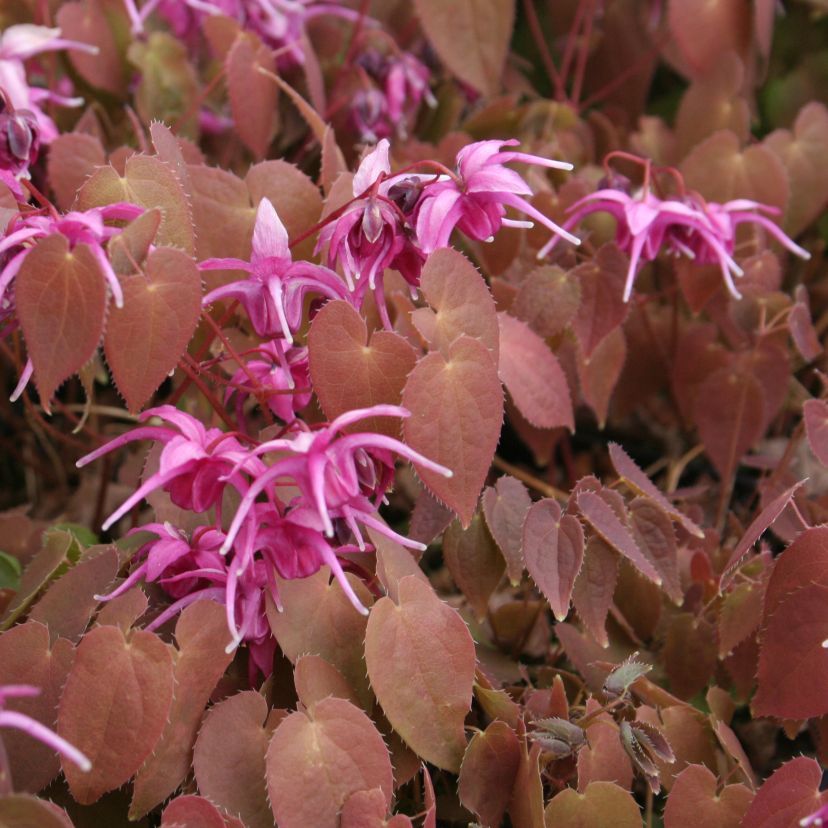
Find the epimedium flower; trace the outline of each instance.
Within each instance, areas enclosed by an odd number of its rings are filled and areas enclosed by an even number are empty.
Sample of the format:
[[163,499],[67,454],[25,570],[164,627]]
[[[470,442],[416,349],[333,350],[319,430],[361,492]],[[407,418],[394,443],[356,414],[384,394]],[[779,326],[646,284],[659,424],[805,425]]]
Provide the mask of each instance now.
[[35,119],[42,143],[49,143],[57,137],[58,131],[54,122],[39,105],[49,101],[64,106],[80,106],[84,99],[63,96],[52,90],[29,86],[24,61],[50,51],[75,50],[95,55],[99,51],[96,46],[63,38],[60,29],[28,24],[19,24],[7,28],[0,36],[0,86],[8,106],[13,110],[29,111]]
[[573,170],[571,164],[511,150],[503,151],[503,146],[516,146],[520,141],[513,140],[489,140],[472,143],[460,150],[456,159],[456,172],[450,176],[442,176],[423,187],[416,214],[416,233],[418,242],[425,254],[448,245],[451,234],[456,227],[469,238],[480,241],[490,241],[502,226],[529,227],[533,224],[525,220],[514,220],[505,217],[506,207],[512,207],[548,228],[554,234],[576,245],[580,243],[579,239],[534,208],[525,197],[533,193],[520,174],[504,165],[513,161],[560,170]]
[[425,256],[415,243],[405,213],[392,197],[394,187],[399,185],[398,177],[390,178],[389,142],[384,138],[361,162],[354,176],[353,187],[354,200],[336,220],[327,224],[320,230],[316,249],[318,253],[326,244],[328,267],[339,265],[357,304],[361,305],[367,290],[373,290],[383,323],[387,328],[391,327],[384,297],[383,280],[385,268],[396,268],[410,285],[417,285]]
[[244,308],[257,335],[274,341],[282,367],[288,374],[291,370],[284,357],[284,345],[276,340],[283,340],[286,345],[293,345],[293,333],[302,326],[305,296],[312,293],[335,299],[348,299],[348,291],[340,278],[330,269],[304,261],[292,261],[287,232],[272,203],[263,197],[258,205],[253,237],[250,262],[232,258],[212,258],[199,263],[202,270],[225,269],[243,270],[249,274],[247,278],[220,287],[208,293],[202,301],[205,306],[222,299],[238,300]]
[[6,290],[19,271],[35,240],[55,234],[61,234],[69,241],[70,249],[79,244],[87,244],[110,288],[117,307],[123,307],[123,294],[119,280],[110,263],[104,245],[114,236],[121,232],[121,228],[105,225],[108,220],[132,220],[144,212],[143,208],[127,202],[119,202],[81,212],[70,212],[63,214],[48,214],[34,213],[16,216],[6,229],[6,235],[0,242],[0,254],[11,253],[0,273],[0,303]]
[[[661,250],[676,255],[683,255],[701,264],[714,264],[719,266],[728,291],[736,299],[742,298],[733,280],[743,275],[742,269],[734,259],[737,228],[748,223],[761,227],[795,255],[808,259],[811,254],[793,242],[768,216],[780,214],[776,208],[746,199],[737,199],[722,204],[703,200],[698,194],[692,193],[662,199],[652,193],[650,187],[650,162],[645,159],[645,183],[637,193],[627,193],[625,188],[606,187],[589,194],[572,205],[564,227],[572,228],[594,212],[607,212],[616,219],[616,243],[630,258],[623,296],[625,302],[631,295],[639,264],[655,259]],[[545,258],[558,241],[553,237],[538,253],[538,258]],[[684,188],[679,175],[679,185]]]
[[816,811],[804,818],[800,819],[799,824],[803,828],[811,828],[812,825],[815,828],[828,824],[828,803]]
[[5,708],[8,699],[32,697],[39,695],[41,691],[38,687],[25,684],[17,685],[0,685],[0,728],[16,728],[26,733],[49,747],[76,765],[83,771],[90,771],[92,764],[88,757],[66,740],[38,721],[25,714]]
[[27,200],[18,179],[29,177],[29,168],[37,159],[40,145],[39,128],[34,114],[28,110],[15,110],[8,107],[0,95],[0,182],[7,185],[19,203]]
[[169,405],[164,405],[143,411],[139,418],[142,423],[153,417],[158,417],[170,424],[160,426],[146,425],[125,433],[78,460],[76,466],[81,468],[99,457],[133,441],[149,439],[162,444],[158,470],[147,478],[139,487],[102,525],[105,531],[155,489],[162,488],[168,492],[174,505],[197,512],[204,512],[219,502],[225,485],[229,482],[244,492],[247,487],[241,472],[264,473],[263,463],[244,450],[234,435],[223,432],[216,428],[207,428],[194,417]]
[[[238,423],[244,423],[244,403],[251,395],[263,399],[270,411],[286,423],[293,422],[297,412],[308,404],[312,396],[310,381],[308,351],[307,347],[293,347],[283,352],[280,345],[272,342],[262,343],[254,352],[261,358],[249,360],[232,375],[224,399],[225,405],[234,399]],[[288,367],[286,371],[283,361]]]

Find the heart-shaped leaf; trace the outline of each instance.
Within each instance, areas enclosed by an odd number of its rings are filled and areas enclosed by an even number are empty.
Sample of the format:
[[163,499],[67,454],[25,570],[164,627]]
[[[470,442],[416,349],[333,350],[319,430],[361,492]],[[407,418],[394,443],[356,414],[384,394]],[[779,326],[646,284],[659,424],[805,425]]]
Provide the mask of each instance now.
[[62,234],[54,234],[43,239],[27,254],[15,281],[15,303],[29,354],[34,366],[34,379],[45,411],[50,411],[50,400],[61,383],[79,370],[94,354],[103,332],[107,295],[103,274],[89,247],[79,243],[70,252],[68,240]]
[[442,501],[456,512],[464,526],[468,525],[473,514],[499,439],[503,408],[503,396],[495,364],[489,351],[480,341],[467,336],[461,336],[450,346],[447,359],[436,351],[421,359],[408,378],[403,394],[403,404],[413,415],[404,422],[403,428],[406,441],[412,448],[452,471],[453,476],[449,479],[426,469],[418,469],[418,473],[431,491]]
[[[368,344],[366,324],[357,311],[348,303],[338,300],[326,304],[313,320],[308,339],[311,378],[314,390],[329,421],[345,412],[381,404],[399,405],[407,377],[416,364],[416,353],[410,344],[400,336],[390,331],[377,331]],[[354,430],[376,432],[399,438],[401,423],[397,418],[375,417],[356,424]]]
[[507,572],[513,585],[517,585],[520,581],[524,567],[522,551],[524,519],[531,504],[531,498],[524,484],[511,476],[505,475],[498,479],[494,487],[487,487],[482,497],[482,506],[487,525],[506,561]]
[[787,762],[777,769],[762,785],[743,817],[740,828],[783,828],[800,825],[803,820],[824,806],[828,797],[825,793],[820,793],[822,770],[818,762],[811,758],[800,756]]
[[693,764],[684,769],[676,778],[667,801],[664,813],[665,828],[679,828],[696,823],[704,825],[714,825],[718,828],[739,828],[742,819],[754,797],[754,792],[742,784],[728,784],[719,792],[718,779],[706,766]]
[[565,789],[552,798],[545,810],[546,825],[551,826],[561,825],[570,828],[596,828],[603,825],[611,825],[615,828],[641,828],[642,822],[640,811],[631,794],[612,782],[597,781],[588,785],[582,794],[570,788]]
[[411,575],[399,581],[397,604],[389,597],[381,598],[372,609],[368,622],[365,641],[365,657],[371,685],[388,719],[396,731],[419,756],[437,766],[458,773],[466,745],[463,723],[471,704],[475,667],[474,644],[466,626],[456,611],[441,601],[429,586]]
[[386,808],[390,805],[393,788],[392,769],[388,751],[382,737],[366,714],[346,700],[331,697],[320,701],[305,711],[292,713],[283,720],[274,731],[267,753],[267,785],[274,816],[281,828],[305,828],[312,825],[321,828],[337,828],[340,823],[339,814],[347,798],[354,792],[379,788],[384,793]]
[[176,365],[195,331],[201,312],[201,279],[195,262],[188,255],[172,248],[157,248],[150,255],[142,273],[123,279],[124,307],[111,310],[104,342],[106,356],[116,383],[131,412],[140,409]]

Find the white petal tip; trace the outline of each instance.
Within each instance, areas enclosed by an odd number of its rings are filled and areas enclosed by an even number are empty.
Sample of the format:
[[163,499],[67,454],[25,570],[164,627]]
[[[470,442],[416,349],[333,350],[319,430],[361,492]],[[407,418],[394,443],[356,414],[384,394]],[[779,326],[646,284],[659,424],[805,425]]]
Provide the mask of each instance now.
[[76,763],[82,772],[89,772],[92,768],[92,764],[90,760],[85,759],[85,761]]
[[827,639],[823,641],[821,645],[823,649],[828,649],[828,639]]

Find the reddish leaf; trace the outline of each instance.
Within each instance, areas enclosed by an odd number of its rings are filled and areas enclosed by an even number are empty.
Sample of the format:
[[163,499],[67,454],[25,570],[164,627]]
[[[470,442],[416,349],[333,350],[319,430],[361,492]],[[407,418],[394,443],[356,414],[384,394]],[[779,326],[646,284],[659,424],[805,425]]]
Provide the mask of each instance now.
[[148,257],[144,274],[130,276],[123,281],[124,308],[111,310],[104,343],[107,359],[117,386],[132,412],[140,409],[176,365],[195,331],[201,312],[201,280],[197,266],[189,256],[173,248],[157,248]]
[[485,281],[477,269],[461,254],[451,248],[435,250],[427,259],[422,270],[420,289],[433,310],[424,308],[413,311],[412,318],[414,324],[433,349],[439,350],[448,359],[451,344],[463,334],[480,340],[492,353],[497,361],[499,342],[499,333],[494,301]]
[[617,555],[612,548],[599,537],[594,536],[589,539],[584,556],[584,562],[574,586],[572,598],[576,611],[593,638],[603,647],[609,646],[605,628],[606,617],[611,605],[618,578],[619,571]]
[[[628,755],[621,743],[618,726],[608,713],[602,712],[592,718],[586,729],[588,744],[580,749],[577,756],[578,790],[582,794],[592,782],[613,782],[626,790],[630,790],[633,778],[633,769]],[[593,713],[600,708],[596,701],[590,700],[587,704],[586,715]]]
[[442,501],[456,512],[464,526],[468,525],[473,514],[499,438],[502,419],[503,397],[494,362],[488,349],[480,341],[462,335],[450,347],[447,361],[442,354],[434,352],[421,359],[409,377],[403,393],[403,405],[413,413],[403,425],[406,442],[413,448],[432,460],[450,469],[453,475],[450,479],[421,468],[418,472],[429,489]]
[[588,360],[603,340],[623,323],[629,311],[629,304],[623,301],[623,289],[629,262],[626,256],[622,254],[615,244],[608,244],[600,248],[595,258],[580,265],[571,272],[571,277],[577,276],[581,295],[580,305],[571,326],[580,344],[581,353]]
[[[741,151],[739,138],[730,130],[722,130],[715,133],[694,148],[680,166],[688,187],[698,191],[707,199],[723,203],[735,198],[746,198],[784,209],[788,201],[789,187],[786,171],[780,160],[765,146],[754,144]],[[720,4],[728,0],[717,0]]]
[[72,40],[87,43],[96,47],[98,51],[93,55],[74,49],[66,53],[74,67],[85,81],[115,95],[122,95],[128,78],[126,64],[123,58],[121,46],[113,28],[113,22],[120,28],[129,26],[124,8],[112,0],[84,0],[80,2],[63,3],[57,11],[56,25],[60,27],[62,37]]
[[758,585],[746,582],[738,585],[726,595],[720,609],[718,622],[719,650],[720,657],[725,657],[739,644],[754,632],[759,626],[762,620],[762,611],[764,592]]
[[828,587],[828,527],[820,526],[803,531],[796,539],[776,560],[766,590],[764,604],[764,615],[766,619],[775,613],[784,600],[798,589],[815,583]]
[[828,149],[828,111],[822,103],[814,101],[805,105],[798,114],[792,132],[785,129],[776,130],[765,138],[764,143],[783,163],[791,183],[791,197],[786,214],[784,226],[789,235],[796,236],[808,227],[819,215],[828,200],[828,175],[823,160]]
[[641,495],[650,499],[664,512],[677,522],[681,524],[688,533],[699,538],[704,538],[703,530],[687,517],[667,499],[630,457],[618,443],[610,442],[608,447],[611,461],[620,478],[631,488]]
[[303,655],[297,660],[294,672],[294,682],[297,696],[303,705],[308,709],[320,701],[331,696],[349,701],[358,706],[361,704],[342,675],[335,667],[318,655]]
[[94,354],[102,335],[107,297],[103,274],[88,245],[78,243],[70,253],[68,240],[60,233],[42,239],[26,256],[15,282],[15,303],[29,354],[34,366],[34,378],[44,408],[48,413],[52,396],[61,383],[79,370]]
[[685,422],[691,424],[699,387],[704,380],[718,369],[724,367],[729,363],[730,355],[717,340],[717,327],[711,324],[691,327],[678,341],[676,356],[672,368],[672,383],[673,391]]
[[520,720],[518,726],[518,739],[520,746],[520,760],[508,808],[509,814],[513,828],[544,828],[544,812],[543,785],[541,780],[539,764],[541,746],[535,742],[528,751],[524,723]]
[[[302,654],[318,654],[339,670],[366,707],[372,697],[366,679],[362,643],[364,639],[367,621],[365,617],[356,612],[336,580],[330,580],[330,570],[323,568],[316,574],[307,578],[279,582],[278,588],[284,611],[280,612],[269,602],[267,609],[268,619],[273,633],[286,657],[294,664]],[[371,594],[355,576],[348,576],[351,585],[365,606],[371,606]]]
[[583,793],[567,788],[555,795],[545,809],[546,826],[566,826],[566,828],[597,828],[597,826],[611,825],[615,828],[641,828],[642,821],[638,806],[629,792],[610,782],[597,781],[589,784]]
[[722,579],[723,584],[727,583],[753,545],[757,542],[766,529],[770,527],[782,513],[790,502],[798,489],[803,485],[805,481],[800,481],[777,497],[773,501],[763,508],[759,515],[752,522],[730,556],[723,572]]
[[5,828],[74,828],[73,823],[62,809],[50,802],[26,794],[18,793],[0,797],[0,824]]
[[553,428],[561,426],[574,430],[572,403],[566,378],[558,360],[542,339],[524,323],[502,312],[498,317],[500,329],[500,351],[498,374],[522,415],[533,425],[540,428]]
[[694,824],[716,826],[716,828],[739,828],[742,819],[754,796],[753,791],[741,784],[728,784],[719,792],[717,777],[707,768],[701,765],[689,765],[676,778],[667,801],[664,813],[665,828],[682,828]]
[[828,639],[828,586],[813,584],[801,588],[782,599],[767,620],[761,637],[757,693],[753,701],[753,707],[757,715],[793,719],[804,719],[820,716],[828,712],[828,661],[825,654],[825,643]]
[[496,95],[500,90],[500,80],[508,51],[515,14],[514,0],[463,0],[450,6],[437,0],[415,0],[415,7],[425,33],[441,60],[458,78],[485,95]]
[[580,522],[572,515],[562,515],[560,506],[556,501],[546,498],[533,504],[527,513],[523,529],[522,551],[530,575],[549,602],[556,619],[562,622],[568,614],[571,594],[584,557],[584,535]]
[[828,466],[828,403],[823,400],[812,399],[805,402],[803,406],[804,421],[808,443],[815,457],[824,465]]
[[[308,339],[311,377],[313,388],[329,421],[345,412],[381,404],[399,405],[407,377],[415,366],[416,353],[410,344],[396,333],[382,330],[374,333],[369,344],[366,324],[357,311],[345,301],[334,301],[326,304],[313,320]],[[400,433],[400,419],[385,417],[375,417],[356,424],[351,430],[380,432],[399,439]]]
[[148,609],[148,598],[139,585],[106,603],[99,611],[95,623],[99,626],[118,626],[126,634],[133,625]]
[[29,615],[29,620],[41,622],[47,626],[53,643],[61,636],[76,644],[86,628],[93,613],[99,604],[96,596],[107,592],[112,585],[119,568],[117,549],[113,546],[89,547],[79,562],[54,583],[32,609]]
[[157,244],[178,247],[191,256],[194,250],[194,236],[193,223],[187,198],[181,183],[170,165],[153,156],[134,155],[126,160],[124,177],[119,176],[112,166],[100,168],[88,179],[79,192],[78,199],[78,208],[83,210],[120,201],[130,201],[147,209],[160,208],[162,215]]
[[551,337],[563,331],[577,311],[581,301],[581,289],[576,270],[567,273],[557,266],[541,266],[530,272],[521,284],[511,308],[511,313],[528,324],[533,331],[543,338]]
[[162,828],[166,826],[170,828],[225,828],[226,823],[223,817],[213,804],[203,797],[193,795],[179,796],[170,802],[164,810],[161,821]]
[[513,586],[520,582],[524,567],[522,551],[524,519],[531,504],[531,498],[524,484],[510,476],[504,475],[497,480],[494,487],[486,487],[482,497],[482,506],[487,525],[506,561],[507,572]]
[[396,815],[386,822],[387,805],[386,798],[381,788],[374,788],[369,790],[356,791],[347,798],[342,808],[340,819],[340,828],[411,828],[412,824],[409,818],[403,815]]
[[644,555],[638,547],[628,528],[621,520],[600,494],[583,490],[577,497],[577,505],[580,512],[597,533],[611,546],[632,563],[638,571],[657,585],[662,584],[662,579],[654,566]]
[[814,759],[800,756],[779,767],[761,787],[743,817],[740,828],[787,828],[798,825],[800,820],[812,814],[825,804],[828,796],[819,792],[823,771]]
[[106,154],[99,140],[95,136],[75,132],[59,135],[49,144],[48,165],[48,180],[55,193],[58,206],[64,210],[68,210],[74,202],[77,193],[86,179],[98,167],[106,164]]
[[707,454],[724,481],[729,481],[742,457],[762,435],[764,395],[758,381],[748,374],[738,373],[729,368],[722,368],[713,373],[700,385],[695,405],[694,418]]
[[77,649],[75,660],[62,694],[58,719],[58,730],[61,736],[81,750],[92,761],[92,770],[85,774],[70,763],[64,763],[64,771],[72,796],[81,804],[92,804],[104,793],[126,783],[138,769],[156,744],[166,724],[173,697],[173,661],[170,649],[153,633],[136,631],[128,642],[118,627],[95,627],[85,635]]
[[[50,650],[49,634],[46,627],[36,622],[28,622],[14,627],[0,636],[0,684],[29,684],[41,689],[39,696],[8,699],[4,708],[28,715],[51,729],[55,728],[59,698],[74,657],[73,647],[66,639],[55,641]],[[9,760],[13,785],[16,790],[35,793],[47,785],[60,771],[60,761],[52,748],[15,729],[2,729],[2,742]]]
[[408,532],[408,536],[412,539],[428,545],[444,532],[453,519],[454,514],[441,503],[426,489],[422,489],[418,495],[412,513]]
[[265,156],[277,127],[278,104],[278,87],[258,70],[261,68],[272,73],[275,69],[275,61],[272,50],[264,46],[254,34],[242,33],[236,39],[225,59],[228,95],[236,132],[243,143],[258,159]]
[[669,678],[672,692],[682,699],[689,699],[705,688],[715,669],[717,657],[715,634],[713,626],[703,619],[699,619],[689,613],[681,613],[672,619],[667,630],[663,654],[665,670]]
[[374,529],[368,529],[369,538],[374,546],[377,560],[376,574],[386,593],[395,602],[399,601],[399,581],[408,576],[414,576],[426,585],[430,584],[428,577],[419,566],[416,555],[411,550],[407,549]]
[[488,611],[489,599],[502,578],[505,567],[504,562],[486,526],[482,515],[479,511],[473,518],[468,528],[464,530],[456,520],[451,524],[445,534],[443,541],[443,553],[445,562],[453,579],[470,604],[478,620],[483,621]]
[[[268,160],[259,163],[250,168],[245,178],[252,203],[256,208],[262,198],[266,197],[272,202],[284,224],[291,241],[315,225],[319,220],[322,210],[322,197],[319,190],[309,177],[292,164],[282,160]],[[294,259],[309,257],[313,250],[313,238],[310,237],[292,249]]]
[[604,427],[612,394],[620,376],[626,359],[627,349],[622,328],[617,328],[598,345],[590,358],[586,358],[578,351],[576,358],[576,364],[578,377],[584,402],[591,408],[595,415],[600,427]]
[[225,651],[230,638],[223,607],[211,601],[197,601],[182,612],[177,622],[175,634],[179,652],[175,665],[175,691],[169,719],[153,752],[137,773],[129,813],[131,819],[136,819],[151,810],[175,791],[188,774],[192,760],[192,750],[206,705],[215,686],[234,656]]
[[343,699],[329,698],[319,702],[304,712],[293,713],[283,720],[275,730],[267,754],[267,785],[274,816],[281,828],[305,828],[310,825],[320,828],[336,828],[340,825],[339,814],[348,796],[358,791],[380,788],[385,796],[386,807],[390,805],[393,787],[392,770],[389,755],[383,739],[365,713]]
[[139,270],[147,258],[150,246],[154,244],[161,221],[161,211],[157,208],[146,211],[127,225],[121,233],[111,239],[106,247],[113,270],[120,276],[131,276]]
[[415,577],[405,577],[400,581],[398,603],[387,597],[376,602],[369,618],[365,641],[365,658],[372,687],[388,719],[394,728],[418,755],[435,765],[457,773],[466,745],[463,724],[471,703],[475,666],[474,645],[468,630],[457,612],[442,602],[430,587]]
[[482,732],[477,732],[468,744],[460,770],[458,793],[461,803],[469,810],[476,814],[484,825],[499,826],[508,805],[521,758],[520,744],[514,730],[502,721],[494,721]]
[[211,801],[229,813],[238,814],[248,828],[273,828],[265,783],[265,759],[272,730],[266,722],[268,715],[267,703],[261,695],[252,690],[235,694],[211,708],[206,715],[194,747],[193,767],[199,791]]
[[661,576],[663,589],[676,604],[680,603],[684,596],[679,573],[677,546],[674,530],[669,518],[653,501],[645,498],[635,498],[629,506],[630,526],[634,537],[639,547]]

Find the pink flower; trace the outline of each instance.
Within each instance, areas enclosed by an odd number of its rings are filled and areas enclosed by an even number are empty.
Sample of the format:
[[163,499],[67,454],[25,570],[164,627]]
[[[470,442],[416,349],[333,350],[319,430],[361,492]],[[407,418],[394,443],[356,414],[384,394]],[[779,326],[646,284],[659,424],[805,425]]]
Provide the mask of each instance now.
[[68,49],[97,54],[98,48],[88,44],[62,38],[60,29],[26,24],[9,26],[0,36],[0,89],[12,110],[25,110],[31,112],[37,123],[41,139],[45,144],[50,142],[59,134],[53,120],[38,106],[42,102],[50,101],[65,106],[78,106],[84,102],[79,98],[68,98],[49,90],[30,87],[27,80],[24,61],[43,53]]
[[[662,248],[676,255],[684,255],[702,264],[719,264],[727,288],[736,299],[742,298],[732,279],[744,274],[734,259],[737,226],[749,222],[760,225],[792,252],[804,258],[809,258],[810,254],[791,240],[763,214],[777,214],[778,210],[754,201],[737,200],[721,204],[706,202],[694,195],[678,198],[659,199],[645,187],[633,196],[616,189],[601,189],[573,204],[565,226],[571,228],[593,212],[608,212],[617,220],[616,243],[630,258],[623,298],[627,302],[631,295],[639,262],[654,260]],[[554,238],[537,253],[539,258],[545,257],[558,241]]]
[[92,766],[91,761],[80,751],[67,741],[33,718],[19,712],[5,709],[5,705],[8,699],[31,697],[40,695],[40,689],[34,686],[22,684],[23,685],[0,685],[0,728],[6,727],[19,729],[48,746],[72,762],[84,771],[89,771]]
[[[39,128],[34,114],[28,110],[15,110],[4,106],[0,99],[0,172],[10,173],[13,181],[17,176],[28,176],[28,169],[37,159],[39,148]],[[20,201],[25,200],[19,186],[15,180],[16,187],[13,191]],[[9,182],[4,177],[4,182]]]
[[396,268],[410,284],[417,285],[424,256],[412,239],[405,214],[388,194],[397,183],[397,178],[390,178],[389,142],[385,138],[362,161],[353,179],[353,194],[356,199],[335,221],[325,225],[320,231],[316,251],[328,244],[328,267],[340,266],[356,302],[360,307],[368,289],[373,290],[383,322],[387,328],[391,327],[384,297],[383,280],[385,268]]
[[120,228],[104,225],[106,220],[132,220],[144,212],[143,208],[133,204],[122,202],[80,212],[70,212],[63,215],[30,214],[15,217],[6,229],[6,235],[0,242],[0,253],[12,252],[0,274],[0,303],[6,290],[19,271],[35,240],[58,233],[65,235],[72,249],[78,244],[86,244],[99,266],[102,275],[108,283],[117,307],[123,307],[123,294],[119,280],[110,263],[104,247],[108,240],[122,232]]
[[162,488],[168,492],[173,503],[185,509],[202,512],[219,503],[225,485],[229,482],[244,492],[247,486],[240,472],[262,473],[264,468],[261,462],[244,450],[235,437],[215,428],[206,429],[197,419],[168,405],[145,410],[139,417],[141,423],[156,415],[172,426],[144,426],[125,433],[77,461],[76,466],[80,468],[109,452],[136,440],[150,439],[162,443],[158,471],[148,477],[142,484],[104,523],[102,527],[105,531],[155,489]]
[[299,490],[302,505],[313,510],[326,536],[330,539],[335,535],[333,518],[341,518],[353,533],[360,548],[364,546],[358,523],[372,527],[403,544],[417,548],[421,545],[396,534],[376,518],[376,510],[393,476],[393,455],[397,454],[430,470],[449,477],[453,474],[450,470],[429,460],[394,438],[373,433],[339,434],[344,427],[373,416],[409,417],[410,412],[398,406],[379,405],[351,411],[339,416],[326,427],[315,431],[301,431],[291,436],[267,441],[250,452],[250,458],[277,451],[281,457],[256,476],[244,495],[228,531],[223,547],[224,553],[229,550],[258,497],[279,480],[291,480]]
[[[268,339],[283,339],[287,345],[293,345],[293,334],[303,323],[304,301],[307,294],[314,293],[330,298],[348,299],[348,291],[337,274],[327,268],[304,261],[293,262],[289,248],[287,232],[271,202],[264,197],[259,203],[253,237],[251,261],[247,262],[231,258],[216,258],[203,261],[199,266],[203,269],[232,269],[248,271],[248,278],[219,287],[206,295],[202,301],[205,306],[222,299],[234,299],[240,301],[248,315],[255,331],[260,337]],[[286,372],[291,371],[281,350],[280,361]]]
[[[244,422],[244,403],[248,398],[257,394],[257,388],[253,385],[252,378],[258,382],[258,394],[263,395],[268,408],[286,424],[295,420],[296,412],[307,406],[312,397],[307,348],[294,347],[283,353],[280,344],[268,342],[256,349],[263,359],[250,359],[233,374],[223,402],[228,403],[234,397],[238,423]],[[288,371],[283,367],[282,360],[288,365]]]
[[822,826],[828,824],[828,805],[824,805],[820,809],[799,821],[799,825],[803,828],[808,828],[811,826]]
[[531,195],[531,190],[520,175],[503,164],[514,161],[557,169],[572,170],[571,164],[513,151],[502,151],[502,147],[518,145],[518,140],[489,140],[473,143],[463,148],[457,155],[457,172],[452,178],[447,176],[426,185],[417,206],[416,229],[418,242],[425,253],[448,246],[451,233],[456,226],[470,238],[481,241],[490,241],[502,226],[523,227],[532,226],[530,222],[505,219],[505,208],[510,206],[531,217],[573,244],[580,244],[579,240],[535,209],[523,196]]

